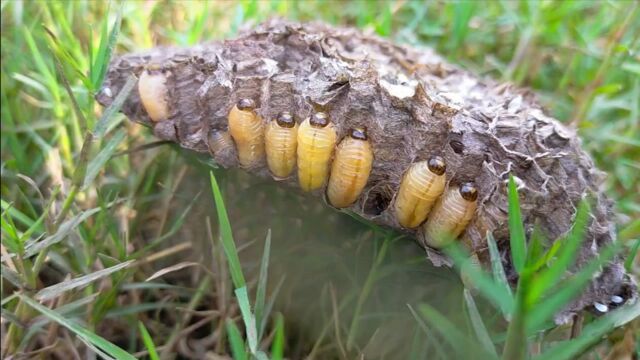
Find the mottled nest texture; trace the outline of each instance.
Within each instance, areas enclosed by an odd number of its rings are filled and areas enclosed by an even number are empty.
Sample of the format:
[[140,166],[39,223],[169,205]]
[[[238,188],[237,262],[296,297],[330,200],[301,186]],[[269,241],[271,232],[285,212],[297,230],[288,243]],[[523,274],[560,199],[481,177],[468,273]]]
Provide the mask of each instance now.
[[[169,116],[165,121],[153,122],[146,113],[136,90],[131,93],[120,110],[131,119],[152,128],[156,136],[197,152],[208,152],[207,137],[210,132],[227,129],[227,114],[240,98],[250,98],[257,102],[257,113],[269,121],[282,111],[290,111],[299,123],[316,110],[328,113],[341,139],[350,128],[366,126],[374,151],[373,169],[360,199],[349,209],[366,219],[408,233],[425,245],[422,231],[402,229],[394,217],[392,204],[403,175],[410,164],[437,155],[445,158],[447,183],[451,186],[475,180],[479,195],[476,216],[460,238],[484,265],[489,263],[486,235],[491,232],[497,241],[509,280],[515,282],[517,275],[510,261],[506,181],[511,173],[517,179],[526,233],[530,234],[536,223],[549,240],[559,239],[571,229],[579,200],[587,197],[592,200],[592,212],[587,235],[578,257],[578,269],[616,239],[611,202],[602,192],[604,174],[595,168],[592,160],[583,150],[575,132],[547,115],[530,92],[480,77],[446,62],[431,49],[403,46],[351,29],[337,28],[317,23],[301,24],[272,20],[242,34],[236,39],[204,44],[190,48],[156,48],[146,52],[122,55],[111,63],[104,85],[97,98],[102,105],[109,106],[132,74],[139,76],[147,67],[160,68],[167,77]],[[635,282],[625,271],[619,256],[605,266],[582,295],[555,317],[558,322],[565,322],[580,310],[592,308],[594,303],[609,304],[613,295],[634,300],[637,292]],[[223,167],[238,167],[236,154],[210,154]],[[425,247],[434,265],[449,264],[448,260],[436,250]],[[271,177],[265,163],[248,170],[258,176]],[[297,188],[296,174],[280,182]]]

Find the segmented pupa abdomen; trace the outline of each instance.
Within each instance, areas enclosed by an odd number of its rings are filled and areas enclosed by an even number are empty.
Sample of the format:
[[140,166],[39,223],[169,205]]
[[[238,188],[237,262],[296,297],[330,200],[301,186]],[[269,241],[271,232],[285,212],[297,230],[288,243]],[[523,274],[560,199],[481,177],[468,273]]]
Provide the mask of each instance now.
[[327,196],[330,204],[335,207],[342,208],[352,205],[360,196],[367,182],[372,168],[373,160],[373,152],[371,144],[364,130],[360,129],[352,129],[349,135],[344,138],[337,147],[335,158],[333,161],[327,191]]
[[327,181],[329,174],[329,168],[337,138],[335,126],[331,123],[326,114],[322,113],[316,113],[303,121],[298,130],[298,145],[297,149],[298,177],[299,185],[303,191],[311,191],[319,189],[323,187]]
[[296,163],[297,153],[297,145],[298,125],[289,112],[279,114],[277,118],[270,121],[265,130],[265,147],[268,166],[273,176],[278,179],[282,179],[290,176],[294,169]]
[[211,155],[215,157],[217,162],[225,168],[230,167],[237,161],[237,154],[234,142],[228,131],[215,129],[211,129],[207,136],[207,146]]
[[255,167],[261,163],[265,155],[264,143],[263,121],[255,112],[255,105],[252,99],[242,99],[230,110],[228,120],[229,132],[236,145],[240,166],[246,168]]
[[423,227],[428,244],[433,247],[438,248],[446,245],[446,242],[457,238],[466,227],[474,216],[477,205],[477,191],[474,183],[466,183],[458,187],[448,188],[436,204]]
[[444,190],[445,184],[445,167],[444,160],[439,157],[434,157],[427,161],[422,161],[412,164],[402,179],[395,201],[395,213],[399,223],[404,227],[409,228],[413,228],[417,227],[425,221],[432,207]]

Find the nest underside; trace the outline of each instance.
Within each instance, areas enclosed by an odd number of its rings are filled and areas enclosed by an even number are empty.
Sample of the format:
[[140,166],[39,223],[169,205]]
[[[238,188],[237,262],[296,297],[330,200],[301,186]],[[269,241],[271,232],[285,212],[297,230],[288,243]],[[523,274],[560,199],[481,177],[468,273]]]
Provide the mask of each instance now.
[[[578,202],[587,196],[591,203],[591,217],[586,237],[579,251],[575,272],[616,239],[611,203],[602,190],[604,175],[583,150],[575,131],[546,115],[531,93],[507,84],[481,78],[446,62],[431,49],[402,46],[354,30],[329,27],[322,24],[295,24],[277,20],[263,24],[233,40],[203,44],[192,48],[157,48],[147,52],[120,56],[112,62],[102,90],[96,97],[104,106],[109,105],[132,73],[138,76],[149,64],[166,69],[170,118],[158,123],[152,122],[141,105],[139,95],[134,90],[121,109],[132,120],[152,127],[156,136],[177,142],[183,147],[200,152],[208,152],[207,139],[208,132],[227,129],[227,113],[240,98],[253,98],[257,103],[257,113],[265,119],[272,119],[281,111],[290,111],[299,122],[315,111],[325,111],[337,126],[339,139],[351,128],[366,126],[374,151],[374,164],[368,183],[359,199],[349,210],[373,222],[407,232],[425,245],[424,235],[420,231],[403,229],[397,222],[391,206],[403,175],[411,163],[437,155],[445,158],[447,180],[450,186],[473,180],[477,185],[479,196],[477,214],[460,239],[486,265],[490,261],[486,243],[487,232],[496,239],[509,280],[516,282],[517,276],[510,259],[506,182],[510,173],[517,179],[521,209],[527,235],[537,225],[551,243],[571,230]],[[555,316],[558,323],[566,322],[578,311],[593,307],[594,303],[609,304],[613,295],[635,300],[637,286],[624,269],[621,257],[617,257],[604,266],[580,297]],[[225,167],[238,167],[236,154],[211,154],[217,163]],[[451,264],[440,252],[425,246],[430,260],[436,265]],[[248,170],[259,176],[272,178],[265,163]],[[298,188],[296,175],[280,182]]]

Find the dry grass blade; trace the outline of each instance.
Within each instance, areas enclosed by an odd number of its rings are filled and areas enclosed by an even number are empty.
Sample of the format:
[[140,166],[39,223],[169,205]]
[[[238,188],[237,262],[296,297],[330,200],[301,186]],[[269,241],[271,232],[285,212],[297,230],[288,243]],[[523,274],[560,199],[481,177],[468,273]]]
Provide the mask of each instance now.
[[159,141],[155,141],[142,145],[135,147],[135,148],[122,151],[114,153],[112,157],[113,158],[121,156],[128,155],[147,150],[157,147],[165,145],[169,145],[173,144],[173,142],[165,140],[161,140]]
[[162,269],[156,272],[146,279],[145,278],[145,282],[151,281],[163,276],[169,273],[180,270],[190,267],[197,266],[201,266],[201,264],[196,262],[181,262],[179,263]]
[[108,355],[107,358],[112,357],[119,360],[135,360],[135,358],[124,350],[101,337],[72,321],[63,317],[56,312],[42,305],[30,298],[20,294],[21,301],[73,332],[88,346],[98,353]]
[[[68,303],[56,307],[55,311],[62,316],[66,316],[68,317],[72,315],[82,311],[91,304],[96,301],[99,295],[98,292],[90,295]],[[34,329],[42,326],[51,321],[49,317],[48,319],[45,315],[43,315],[33,319],[30,323],[30,326]]]
[[76,227],[95,214],[103,210],[100,208],[94,208],[79,213],[61,224],[56,232],[52,235],[47,237],[41,241],[28,243],[25,247],[25,256],[28,257],[38,254],[42,250],[65,239],[70,233],[76,229]]
[[0,268],[1,268],[2,278],[6,279],[8,281],[12,284],[17,288],[22,288],[25,284],[19,273],[3,265]]
[[127,267],[135,261],[131,260],[120,264],[79,277],[47,287],[39,291],[35,296],[36,299],[40,301],[46,301],[57,297],[63,293],[70,290],[84,287],[95,281]]

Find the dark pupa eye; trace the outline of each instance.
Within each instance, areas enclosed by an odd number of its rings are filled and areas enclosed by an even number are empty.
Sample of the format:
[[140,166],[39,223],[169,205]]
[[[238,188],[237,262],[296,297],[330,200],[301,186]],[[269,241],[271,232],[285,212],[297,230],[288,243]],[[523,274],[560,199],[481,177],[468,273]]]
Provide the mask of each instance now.
[[474,201],[476,200],[478,195],[476,185],[472,182],[467,182],[469,183],[465,183],[460,186],[460,194],[462,198],[468,201]]
[[253,99],[245,98],[238,100],[237,107],[238,109],[244,111],[250,111],[255,109],[255,103]]
[[293,117],[290,112],[286,111],[280,113],[276,119],[277,124],[282,127],[287,128],[292,128],[294,127],[296,123]]
[[442,175],[445,173],[446,169],[446,164],[443,158],[439,156],[432,156],[428,161],[428,167],[434,174],[438,175]]
[[355,128],[351,129],[349,134],[351,138],[364,141],[368,140],[368,137],[366,128]]
[[329,123],[329,118],[327,114],[323,112],[315,112],[311,117],[309,121],[310,125],[314,126],[312,127],[322,128],[326,127]]

